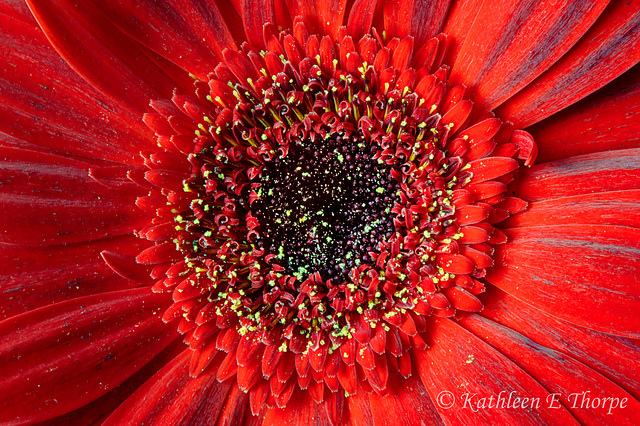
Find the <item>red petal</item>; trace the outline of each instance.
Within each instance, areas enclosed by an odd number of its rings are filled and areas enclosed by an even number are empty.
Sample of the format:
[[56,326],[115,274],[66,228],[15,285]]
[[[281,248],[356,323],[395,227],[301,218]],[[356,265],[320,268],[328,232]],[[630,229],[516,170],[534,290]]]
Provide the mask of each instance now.
[[473,106],[473,102],[466,100],[462,100],[454,105],[450,110],[446,112],[442,118],[442,124],[451,126],[451,133],[453,134],[463,126],[470,114]]
[[[460,323],[466,328],[498,350],[534,377],[555,396],[553,400],[545,401],[547,405],[564,406],[583,424],[607,424],[613,420],[637,424],[640,420],[640,403],[622,389],[601,375],[567,355],[537,344],[520,334],[480,316],[469,316],[461,319]],[[616,404],[599,402],[597,407],[593,404],[589,406],[575,402],[601,398],[605,396],[619,402]],[[626,399],[625,407],[621,408],[619,403]],[[508,400],[509,393],[505,389],[504,396]]]
[[114,274],[100,257],[100,251],[104,249],[116,250],[133,254],[145,246],[142,241],[132,236],[101,240],[91,243],[55,246],[31,247],[22,247],[10,245],[0,245],[0,279],[2,284],[0,291],[0,318],[6,318],[50,304],[84,296],[135,287],[140,285],[122,278]]
[[413,38],[409,37],[404,37],[400,42],[394,51],[391,60],[391,66],[396,70],[401,73],[405,71],[411,61],[413,50],[414,42]]
[[310,33],[326,34],[335,39],[337,38],[338,28],[344,24],[344,17],[346,9],[346,0],[308,0],[303,2],[287,0],[287,4],[291,16],[300,16],[309,27]]
[[469,259],[464,256],[457,254],[438,254],[437,256],[438,266],[443,268],[447,272],[455,274],[468,274],[473,272],[475,268],[473,264]]
[[635,189],[640,187],[640,149],[629,149],[616,151],[597,153],[551,162],[534,166],[530,169],[523,171],[514,192],[520,197],[529,201],[535,201],[572,196],[596,192]]
[[506,192],[506,186],[504,183],[496,181],[490,181],[477,184],[471,184],[466,186],[465,189],[471,193],[475,198],[475,200],[484,200],[501,194]]
[[517,214],[517,213],[521,212],[527,208],[528,203],[523,200],[519,198],[513,197],[507,197],[495,205],[496,209],[502,209],[507,211],[511,215]]
[[[222,57],[221,53],[224,48],[237,48],[224,17],[215,2],[186,2],[178,0],[169,0],[160,5],[155,2],[143,1],[135,4],[121,0],[106,2],[91,0],[92,4],[108,17],[121,31],[191,73],[206,81],[207,74],[212,72]],[[262,26],[260,26],[260,38],[262,35]]]
[[329,425],[329,421],[326,414],[324,407],[314,402],[311,398],[308,392],[297,390],[291,398],[285,408],[272,408],[267,411],[262,424],[269,425],[279,425],[302,426],[314,424],[321,425]]
[[375,354],[373,355],[375,362],[374,368],[370,369],[364,369],[364,373],[369,383],[372,387],[377,393],[382,394],[386,393],[386,388],[389,372],[389,367],[388,369],[386,354],[380,355]]
[[79,74],[100,91],[128,109],[141,115],[145,112],[150,98],[169,98],[176,84],[145,54],[145,49],[123,34],[95,8],[86,2],[76,4],[65,0],[55,2],[36,0],[29,0],[29,5],[37,20],[51,43],[60,54]]
[[83,426],[90,424],[100,424],[124,402],[129,397],[141,386],[158,371],[170,362],[177,356],[185,350],[185,345],[181,338],[176,338],[172,343],[155,357],[140,370],[116,388],[94,401],[78,409],[66,414],[47,421],[40,424],[48,425]]
[[253,387],[249,395],[250,397],[250,403],[251,411],[254,416],[258,415],[263,407],[267,399],[268,395],[270,391],[269,386],[269,382],[263,380]]
[[485,242],[490,238],[489,233],[484,229],[480,227],[476,226],[467,226],[461,228],[460,231],[463,235],[458,241],[459,243],[466,244],[477,244]]
[[9,2],[4,2],[0,3],[0,13],[29,24],[37,27],[37,24],[27,5],[21,2],[15,2],[11,1]]
[[[474,199],[471,193],[465,189],[459,189],[453,191],[453,200],[455,207],[459,209],[455,213],[460,216],[459,211],[468,207],[476,207],[474,206],[468,206],[473,203]],[[473,210],[469,210],[469,214],[472,214]]]
[[503,355],[449,319],[435,319],[429,335],[431,342],[430,348],[424,351],[415,351],[415,365],[428,393],[436,403],[436,408],[446,424],[476,424],[480,422],[490,424],[516,424],[520,425],[559,424],[574,424],[576,420],[562,407],[552,410],[542,403],[534,410],[519,410],[505,409],[495,405],[483,404],[481,398],[497,397],[505,389],[516,392],[519,397],[536,398],[543,402],[550,394],[525,372]]
[[353,329],[352,333],[356,341],[360,343],[364,344],[368,343],[371,337],[372,332],[370,324],[366,320],[364,315],[355,315],[355,319],[353,319],[351,325]]
[[0,15],[0,25],[3,29],[3,36],[0,40],[0,48],[4,53],[4,62],[13,66],[3,68],[0,95],[0,131],[17,139],[5,139],[6,135],[0,135],[2,145],[37,150],[50,150],[130,164],[141,164],[142,159],[137,155],[140,150],[155,145],[152,134],[140,121],[140,116],[130,113],[91,87],[70,68],[51,47],[40,29]]
[[373,424],[379,424],[383,425],[388,423],[389,419],[393,419],[394,424],[418,425],[422,424],[435,425],[444,425],[443,421],[437,412],[421,380],[416,376],[405,379],[396,374],[390,374],[388,388],[389,393],[383,397],[374,392],[368,393],[373,420]]
[[356,359],[359,364],[366,369],[370,370],[376,367],[375,359],[376,355],[372,350],[368,344],[362,344],[358,343],[356,355]]
[[261,354],[257,357],[253,361],[248,363],[244,366],[238,366],[237,376],[237,380],[238,386],[243,392],[249,391],[258,381],[260,377],[261,369],[260,360]]
[[477,312],[481,311],[483,306],[481,301],[476,297],[474,295],[463,289],[458,287],[452,287],[447,289],[443,289],[443,292],[451,302],[454,308],[464,311],[469,312]]
[[285,408],[289,401],[292,396],[294,390],[296,390],[296,384],[295,380],[290,380],[286,385],[279,395],[275,397],[277,406],[280,408]]
[[640,43],[638,43],[636,27],[640,24],[640,15],[636,2],[612,2],[595,24],[574,47],[571,51],[554,64],[551,68],[499,108],[496,110],[499,116],[512,121],[518,127],[523,128],[535,123],[573,104],[611,81],[635,65],[640,59]]
[[505,157],[490,157],[472,161],[469,163],[471,172],[473,173],[471,183],[476,184],[500,177],[517,169],[518,165],[517,161],[511,158]]
[[361,37],[370,32],[373,21],[374,15],[377,5],[377,0],[373,1],[369,0],[355,0],[355,1],[349,13],[347,27],[349,34],[354,40],[358,41]]
[[573,323],[608,333],[638,338],[640,334],[640,288],[634,284],[640,274],[638,229],[633,228],[602,225],[562,225],[546,227],[532,227],[504,230],[509,238],[507,243],[496,247],[495,260],[504,266],[490,269],[486,279],[510,294],[544,311]]
[[472,161],[486,157],[495,152],[497,144],[492,140],[485,140],[485,141],[472,145],[469,150],[462,156],[469,161]]
[[209,344],[201,348],[196,349],[192,354],[189,365],[189,375],[194,378],[197,377],[203,373],[217,355],[219,359],[217,363],[221,362],[223,352],[218,351],[214,344]]
[[459,226],[463,226],[477,223],[482,221],[487,218],[489,214],[487,210],[479,206],[472,205],[468,205],[460,209],[456,209],[455,218]]
[[485,298],[486,302],[482,315],[487,317],[523,334],[542,345],[570,355],[604,375],[631,393],[637,398],[640,398],[640,371],[637,367],[637,360],[640,356],[640,346],[636,343],[632,342],[627,339],[602,333],[573,325],[553,317],[491,286]]
[[208,374],[203,374],[196,378],[190,377],[189,372],[190,350],[185,350],[180,356],[160,370],[130,397],[105,421],[104,425],[137,424],[151,424],[162,422],[169,424],[176,424],[182,422],[189,423],[204,418],[217,418],[230,391],[231,382],[219,383],[215,376],[215,370]]
[[173,191],[178,193],[182,192],[183,186],[182,180],[185,178],[185,174],[181,172],[172,171],[164,170],[149,170],[145,172],[145,179],[149,182],[161,188],[165,188]]
[[321,371],[323,369],[326,358],[328,351],[328,344],[324,344],[315,349],[311,349],[309,352],[309,362],[312,368],[317,371]]
[[369,393],[362,391],[350,396],[346,399],[349,413],[349,420],[353,426],[369,426],[374,424],[371,411],[371,405],[369,401]]
[[277,368],[277,377],[280,382],[283,383],[287,382],[292,375],[296,367],[293,354],[291,352],[287,352],[283,357]]
[[34,245],[88,241],[106,237],[128,234],[149,221],[134,204],[135,197],[130,194],[114,191],[96,182],[88,176],[87,165],[78,161],[58,156],[5,148],[0,148],[0,178],[3,182],[3,202],[0,206],[1,240],[8,243]]
[[384,20],[384,29],[388,39],[395,37],[402,38],[409,36],[413,36],[417,46],[421,46],[441,31],[449,6],[450,0],[437,1],[423,0],[398,0],[396,1],[386,1],[383,6]]
[[[218,425],[232,425],[238,422],[248,425],[250,420],[254,418],[247,408],[249,404],[249,395],[237,387],[232,386],[228,394],[224,400],[224,406],[217,419]],[[217,411],[216,407],[209,407],[206,400],[201,404],[203,406],[190,422],[195,423],[205,421],[216,417]],[[216,395],[208,395],[207,398],[214,397]]]
[[517,158],[523,160],[525,166],[532,166],[538,154],[538,149],[537,145],[532,136],[528,132],[520,130],[515,130],[512,135],[510,142],[518,146],[519,149]]
[[337,374],[338,379],[340,383],[344,390],[350,394],[356,393],[358,386],[357,382],[358,378],[356,370],[355,365],[342,364]]
[[636,66],[609,86],[564,111],[553,116],[530,129],[540,150],[539,160],[544,162],[583,154],[636,147],[640,146],[639,126],[640,118],[640,66]]
[[494,137],[500,129],[501,125],[501,121],[496,118],[489,118],[474,125],[466,129],[461,133],[460,137],[467,137],[466,141],[471,145],[479,143]]
[[339,392],[332,392],[329,396],[325,398],[324,405],[329,420],[332,425],[336,426],[340,424],[343,417],[343,411],[345,403],[345,398],[344,394],[338,391]]
[[473,99],[482,111],[491,110],[524,87],[565,54],[591,26],[609,1],[587,2],[579,0],[566,0],[557,5],[555,0],[544,0],[533,3],[499,0],[488,0],[483,3],[452,68],[451,82],[464,84],[474,90]]
[[156,134],[162,136],[172,136],[175,132],[166,119],[159,114],[153,113],[145,113],[143,116],[143,122]]
[[461,48],[469,32],[482,5],[484,0],[462,0],[454,2],[449,12],[443,33],[448,34],[447,43],[446,59],[443,62],[447,64],[454,64]]
[[243,366],[255,362],[256,357],[260,354],[260,359],[265,347],[261,344],[256,342],[254,337],[243,336],[238,343],[236,358],[238,365]]
[[219,367],[217,371],[217,379],[220,383],[226,381],[236,375],[238,366],[235,359],[236,353],[234,348],[226,355]]
[[277,345],[266,345],[263,355],[262,362],[262,370],[264,377],[268,379],[272,375],[275,373],[277,368],[284,353],[278,350]]
[[259,75],[253,64],[242,54],[236,51],[228,49],[225,49],[223,53],[224,59],[226,64],[238,79],[242,85],[248,85],[249,80],[256,82],[259,77]]
[[143,266],[137,263],[134,256],[129,256],[122,254],[104,250],[100,254],[106,264],[115,272],[122,277],[144,284],[151,284],[153,281],[150,276],[151,268]]
[[582,224],[593,224],[626,226],[640,228],[640,190],[627,190],[574,196],[531,203],[525,211],[511,217],[500,225],[504,227],[521,227],[551,225]]
[[461,245],[460,248],[460,253],[474,262],[475,266],[479,268],[487,268],[493,266],[494,263],[490,255],[470,247],[471,246]]
[[161,244],[150,247],[144,250],[136,257],[136,261],[141,264],[148,265],[169,262],[170,260],[179,258],[180,256],[176,250],[174,242],[166,242]]
[[348,365],[354,365],[356,358],[356,342],[353,340],[349,340],[343,344],[340,348],[341,354],[343,361]]
[[242,0],[242,5],[241,10],[243,11],[242,16],[245,32],[247,36],[247,39],[251,45],[262,50],[265,47],[263,33],[263,28],[266,23],[275,23],[275,13],[273,1],[257,0]]
[[137,183],[131,180],[128,176],[136,175],[144,172],[145,169],[128,166],[121,166],[93,167],[89,168],[89,176],[97,182],[113,190],[124,192],[140,193],[143,188],[148,189],[150,186],[141,186]]
[[155,295],[147,288],[141,288],[85,297],[51,305],[0,322],[1,345],[0,352],[0,377],[4,378],[0,389],[0,422],[5,422],[19,418],[26,422],[37,422],[68,412],[92,401],[121,383],[137,371],[170,343],[176,336],[175,328],[163,324],[159,315],[154,315],[158,309],[168,306],[168,295]]

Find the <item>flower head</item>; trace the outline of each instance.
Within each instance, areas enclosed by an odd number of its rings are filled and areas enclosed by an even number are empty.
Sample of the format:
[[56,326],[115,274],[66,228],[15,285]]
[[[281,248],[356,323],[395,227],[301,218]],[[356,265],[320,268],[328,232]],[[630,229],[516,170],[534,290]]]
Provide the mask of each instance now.
[[[8,28],[3,73],[7,120],[2,120],[4,218],[1,248],[19,260],[8,267],[0,359],[3,422],[222,422],[274,424],[296,420],[311,423],[420,424],[502,420],[527,424],[631,418],[639,413],[640,370],[635,363],[638,333],[637,161],[638,47],[639,4],[572,2],[562,6],[522,2],[507,6],[498,1],[350,3],[237,2],[98,3],[27,1],[30,10],[11,2],[0,9]],[[25,76],[29,62],[43,68]],[[14,207],[26,205],[33,214],[23,215]]]

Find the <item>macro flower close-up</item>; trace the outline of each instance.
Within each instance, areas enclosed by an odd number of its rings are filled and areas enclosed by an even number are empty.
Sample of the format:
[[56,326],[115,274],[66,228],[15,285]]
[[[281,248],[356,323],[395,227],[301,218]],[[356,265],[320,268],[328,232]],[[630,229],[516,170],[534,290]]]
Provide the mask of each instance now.
[[0,425],[182,424],[187,425],[638,425],[640,415],[640,1],[593,0],[0,0]]

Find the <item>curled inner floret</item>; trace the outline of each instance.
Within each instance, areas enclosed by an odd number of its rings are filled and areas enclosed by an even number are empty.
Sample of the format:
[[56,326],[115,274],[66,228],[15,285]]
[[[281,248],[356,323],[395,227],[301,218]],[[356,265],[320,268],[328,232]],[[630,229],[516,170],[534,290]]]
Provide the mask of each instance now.
[[472,102],[463,99],[464,87],[447,85],[448,66],[440,65],[444,36],[432,40],[414,54],[412,37],[386,42],[375,34],[364,36],[357,44],[342,31],[336,43],[328,37],[309,36],[303,21],[297,20],[292,34],[265,27],[265,52],[245,46],[242,52],[228,51],[208,82],[196,81],[196,97],[175,94],[172,101],[152,101],[156,113],[144,117],[164,151],[147,157],[147,180],[160,188],[138,202],[156,211],[157,219],[139,234],[158,243],[138,256],[139,263],[159,263],[152,275],[158,279],[154,291],[172,291],[174,304],[165,314],[166,321],[182,317],[179,328],[194,351],[190,374],[199,375],[212,361],[221,381],[235,375],[241,390],[250,391],[254,413],[264,404],[285,406],[295,389],[307,389],[316,401],[356,392],[362,388],[384,394],[390,369],[408,377],[411,373],[411,351],[426,349],[427,316],[452,316],[461,311],[479,311],[483,306],[476,296],[485,289],[481,279],[493,262],[491,245],[505,242],[504,234],[492,225],[527,206],[523,201],[504,195],[521,158],[531,163],[536,148],[528,133],[513,130],[490,115],[471,120]]

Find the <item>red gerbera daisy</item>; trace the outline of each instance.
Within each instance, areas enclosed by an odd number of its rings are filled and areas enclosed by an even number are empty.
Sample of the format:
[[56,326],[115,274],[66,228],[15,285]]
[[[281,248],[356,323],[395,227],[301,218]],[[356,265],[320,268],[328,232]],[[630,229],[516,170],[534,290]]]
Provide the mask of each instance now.
[[640,2],[462,0],[458,1],[192,1],[134,2],[0,1],[3,38],[0,88],[1,222],[0,422],[10,424],[447,424],[591,424],[640,422],[640,299],[639,190]]

